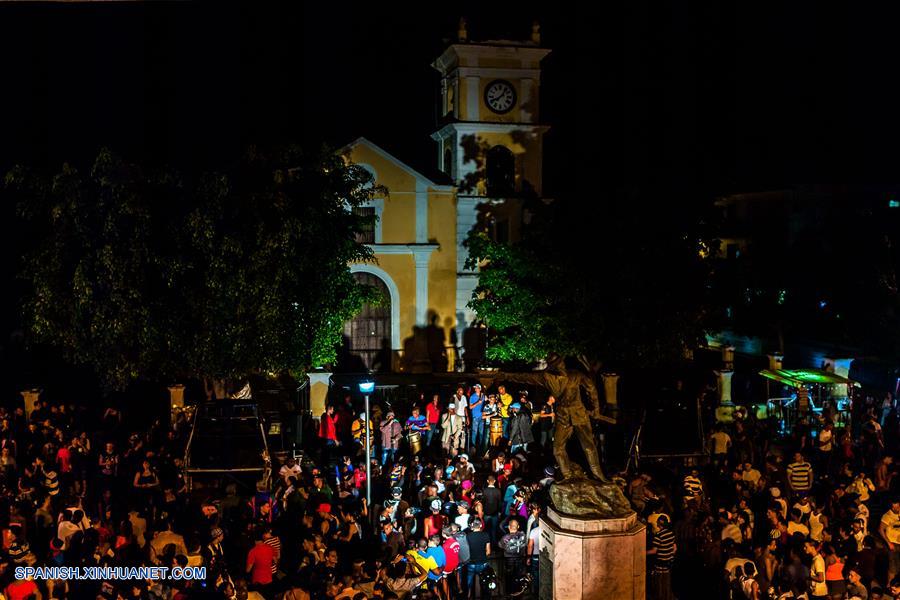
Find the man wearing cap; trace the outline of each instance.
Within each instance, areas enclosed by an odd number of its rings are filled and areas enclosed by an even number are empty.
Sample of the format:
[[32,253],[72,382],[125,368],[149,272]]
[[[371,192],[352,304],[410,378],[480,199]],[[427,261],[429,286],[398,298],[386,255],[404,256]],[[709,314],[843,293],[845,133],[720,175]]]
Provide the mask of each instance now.
[[381,435],[382,455],[382,465],[388,464],[388,460],[394,462],[399,446],[400,440],[402,437],[402,428],[393,411],[389,410],[386,415],[386,418],[381,422],[379,427]]
[[213,527],[210,531],[210,543],[203,549],[202,554],[208,569],[208,574],[211,575],[219,568],[224,568],[225,563],[224,552],[222,545],[224,538],[224,533],[222,529],[218,527]]
[[477,383],[473,387],[473,392],[468,401],[471,414],[471,438],[470,443],[473,453],[478,454],[485,442],[485,423],[482,417],[485,404],[485,397],[483,393],[481,384]]
[[445,452],[455,455],[462,445],[463,439],[463,421],[459,415],[455,405],[452,401],[448,406],[447,411],[442,415],[441,422],[441,436],[442,446]]
[[447,518],[441,511],[443,505],[441,500],[436,498],[430,502],[429,506],[430,506],[431,513],[424,521],[424,535],[427,537],[438,534],[442,531],[443,527],[447,525]]
[[465,453],[461,453],[458,458],[458,463],[457,467],[460,472],[461,470],[461,479],[464,480],[469,479],[473,476],[475,472],[475,468],[469,460],[469,456]]
[[461,530],[465,530],[468,526],[470,517],[469,512],[469,505],[467,501],[461,500],[456,505],[458,516],[455,517],[454,522],[459,525]]

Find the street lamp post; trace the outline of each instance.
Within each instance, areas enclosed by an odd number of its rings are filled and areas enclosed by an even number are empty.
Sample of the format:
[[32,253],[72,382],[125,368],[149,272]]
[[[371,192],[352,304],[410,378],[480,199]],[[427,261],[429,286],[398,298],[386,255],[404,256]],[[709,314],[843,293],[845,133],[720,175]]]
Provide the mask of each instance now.
[[370,394],[374,391],[375,385],[374,381],[368,380],[359,383],[359,391],[364,394],[365,402],[365,429],[366,437],[365,441],[366,469],[366,490],[367,510],[371,510],[371,438],[370,415]]

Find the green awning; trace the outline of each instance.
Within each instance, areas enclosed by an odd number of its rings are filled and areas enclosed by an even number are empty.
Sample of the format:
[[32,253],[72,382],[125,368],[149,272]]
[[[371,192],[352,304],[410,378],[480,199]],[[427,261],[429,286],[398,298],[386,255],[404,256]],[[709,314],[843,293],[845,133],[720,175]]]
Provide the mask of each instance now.
[[761,370],[759,375],[796,387],[801,385],[818,384],[823,384],[827,385],[836,384],[843,384],[857,386],[860,385],[849,379],[839,376],[832,372],[818,369],[801,369],[789,370],[785,369],[771,370]]

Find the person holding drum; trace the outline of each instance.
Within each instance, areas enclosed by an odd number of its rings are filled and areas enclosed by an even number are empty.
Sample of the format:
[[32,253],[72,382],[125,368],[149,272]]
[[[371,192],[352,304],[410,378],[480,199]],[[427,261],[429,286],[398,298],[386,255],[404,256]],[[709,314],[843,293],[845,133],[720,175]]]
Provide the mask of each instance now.
[[490,394],[482,411],[482,418],[484,423],[484,427],[489,433],[489,440],[490,446],[494,447],[498,446],[503,436],[502,418],[500,414],[501,407],[495,394]]
[[413,406],[411,415],[406,422],[407,436],[410,447],[411,454],[416,455],[421,451],[422,445],[422,435],[430,429],[426,418],[421,412],[419,406]]

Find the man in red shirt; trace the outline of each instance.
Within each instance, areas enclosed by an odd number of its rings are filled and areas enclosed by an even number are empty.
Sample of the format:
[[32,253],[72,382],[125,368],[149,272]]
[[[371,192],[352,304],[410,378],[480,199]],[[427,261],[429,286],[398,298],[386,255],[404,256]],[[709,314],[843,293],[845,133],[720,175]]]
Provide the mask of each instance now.
[[319,430],[319,436],[328,447],[338,445],[337,427],[338,421],[338,416],[334,414],[334,405],[328,405],[325,412],[321,415]]
[[439,404],[439,394],[434,394],[431,402],[426,405],[426,416],[429,429],[426,435],[426,448],[430,448],[435,431],[437,430],[441,415],[441,410]]
[[445,555],[446,561],[443,568],[444,576],[442,582],[445,598],[450,598],[450,580],[453,579],[458,589],[460,589],[457,570],[459,563],[460,543],[454,538],[451,526],[447,526],[442,529],[443,544],[442,545]]
[[7,599],[12,600],[24,600],[31,597],[36,600],[40,600],[42,596],[36,584],[33,579],[26,579],[24,580],[16,580],[10,583],[5,590]]
[[247,555],[246,571],[250,578],[250,582],[252,589],[259,591],[264,597],[270,597],[269,593],[273,580],[273,566],[275,565],[276,555],[274,548],[265,542],[262,535],[260,533],[257,537],[256,543]]

